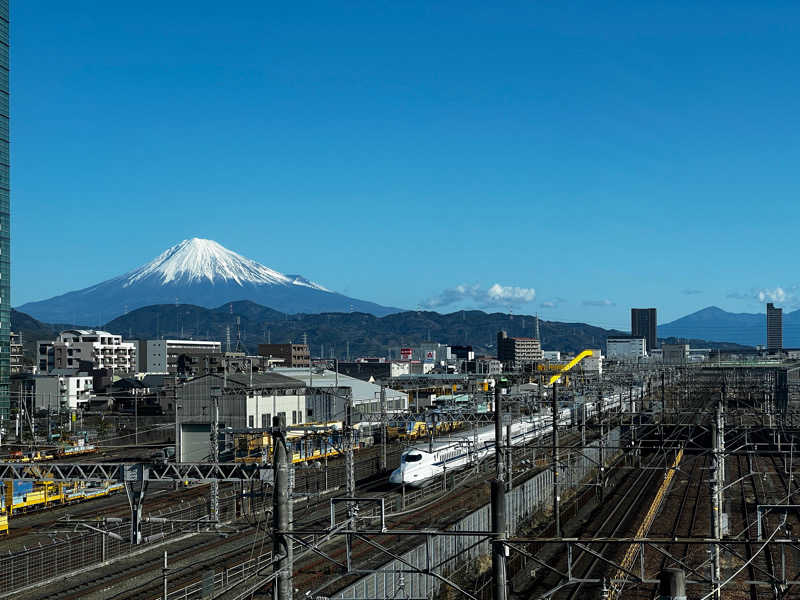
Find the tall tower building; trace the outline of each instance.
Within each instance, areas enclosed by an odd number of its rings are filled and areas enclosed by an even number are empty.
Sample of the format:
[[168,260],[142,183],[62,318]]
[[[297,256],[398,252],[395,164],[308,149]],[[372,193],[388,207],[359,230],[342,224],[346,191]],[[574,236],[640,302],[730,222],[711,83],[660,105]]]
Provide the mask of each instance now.
[[782,308],[775,308],[773,303],[768,303],[766,307],[767,333],[767,350],[778,350],[782,349]]
[[657,315],[656,308],[631,308],[631,335],[634,337],[644,338],[646,341],[646,348],[648,352],[657,347]]
[[0,0],[0,418],[8,418],[10,410],[9,381],[10,369],[10,334],[11,304],[10,271],[10,172],[9,127],[10,116],[9,101],[9,0]]

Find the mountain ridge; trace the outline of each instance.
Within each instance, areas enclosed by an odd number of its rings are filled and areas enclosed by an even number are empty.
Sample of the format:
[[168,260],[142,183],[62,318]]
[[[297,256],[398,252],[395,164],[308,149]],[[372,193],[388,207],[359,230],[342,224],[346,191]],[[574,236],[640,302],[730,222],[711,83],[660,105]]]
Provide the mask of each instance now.
[[[212,309],[186,304],[164,304],[138,308],[107,323],[102,328],[130,339],[191,338],[221,341],[225,348],[226,330],[230,328],[232,350],[241,342],[245,346],[241,350],[256,354],[258,344],[266,342],[282,343],[301,340],[306,335],[314,355],[334,356],[341,359],[349,356],[382,356],[403,346],[414,346],[429,340],[452,345],[472,345],[478,353],[495,354],[496,333],[503,329],[513,336],[534,336],[536,318],[530,315],[515,315],[468,310],[442,314],[431,311],[407,311],[379,317],[363,312],[301,314],[288,314],[248,301],[226,303]],[[582,323],[539,320],[544,348],[575,352],[589,348],[605,348],[606,337],[625,333]],[[12,326],[29,316],[13,311]],[[715,347],[719,345],[699,340],[692,340],[692,344]],[[37,323],[41,331],[46,331],[47,324]]]
[[[694,338],[711,339],[750,346],[763,345],[766,341],[766,313],[733,313],[715,306],[709,306],[670,322],[658,326],[658,337]],[[783,313],[783,325],[784,347],[800,347],[800,310]]]
[[100,324],[141,307],[178,302],[213,308],[230,301],[249,300],[287,312],[317,312],[359,310],[382,316],[401,310],[337,293],[298,274],[286,275],[227,249],[212,240],[192,238],[174,245],[149,262],[124,274],[88,287],[43,300],[26,303],[14,308],[44,322],[67,322]]

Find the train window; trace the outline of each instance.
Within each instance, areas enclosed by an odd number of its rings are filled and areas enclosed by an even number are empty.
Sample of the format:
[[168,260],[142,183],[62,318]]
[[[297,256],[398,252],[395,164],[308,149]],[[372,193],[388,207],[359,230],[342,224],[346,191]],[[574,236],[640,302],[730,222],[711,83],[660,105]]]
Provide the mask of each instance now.
[[417,455],[416,455],[409,454],[405,455],[405,461],[408,462],[416,462],[421,460],[422,459],[422,455],[417,454]]

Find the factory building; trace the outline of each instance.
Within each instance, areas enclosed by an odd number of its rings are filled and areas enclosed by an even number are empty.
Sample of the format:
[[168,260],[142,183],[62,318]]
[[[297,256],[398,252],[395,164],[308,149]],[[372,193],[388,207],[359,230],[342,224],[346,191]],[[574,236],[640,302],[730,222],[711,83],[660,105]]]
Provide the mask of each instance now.
[[109,369],[116,373],[130,373],[136,370],[136,344],[123,341],[122,336],[99,330],[63,330],[56,341],[38,341],[37,346],[37,364],[40,372],[45,373],[57,370],[71,370],[90,371],[94,369]]
[[[307,404],[307,415],[309,422],[343,421],[347,397],[352,399],[354,422],[365,420],[378,420],[381,409],[380,402],[381,385],[332,371],[321,369],[276,368],[274,372],[294,379],[305,385],[308,391]],[[384,387],[386,411],[400,411],[408,409],[408,394],[390,388]]]
[[411,364],[407,362],[364,359],[353,362],[338,362],[338,371],[343,374],[366,381],[372,380],[376,382],[382,382],[386,383],[391,378],[411,374]]
[[663,360],[664,364],[679,365],[689,362],[690,352],[690,346],[687,344],[662,344]]
[[167,397],[162,400],[162,410],[167,414],[175,414],[178,431],[178,454],[180,460],[189,462],[207,460],[209,453],[210,428],[213,421],[214,399],[218,401],[220,427],[228,427],[236,429],[269,427],[273,416],[283,415],[288,425],[304,423],[306,414],[306,389],[300,381],[278,374],[271,373],[248,376],[239,375],[226,377],[215,374],[200,376],[176,387],[173,407],[171,398]]
[[634,361],[647,356],[647,352],[646,339],[642,337],[627,336],[607,337],[607,357],[611,360],[627,361],[632,360]]

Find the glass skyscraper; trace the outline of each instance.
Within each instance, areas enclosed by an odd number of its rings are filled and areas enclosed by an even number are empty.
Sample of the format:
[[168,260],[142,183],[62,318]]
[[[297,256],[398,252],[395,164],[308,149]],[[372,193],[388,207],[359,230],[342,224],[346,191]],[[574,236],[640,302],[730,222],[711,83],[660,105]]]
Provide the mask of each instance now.
[[9,127],[10,116],[9,103],[9,0],[0,0],[0,418],[8,418],[10,406],[9,386],[10,364],[10,328],[11,310],[10,279],[10,172]]

